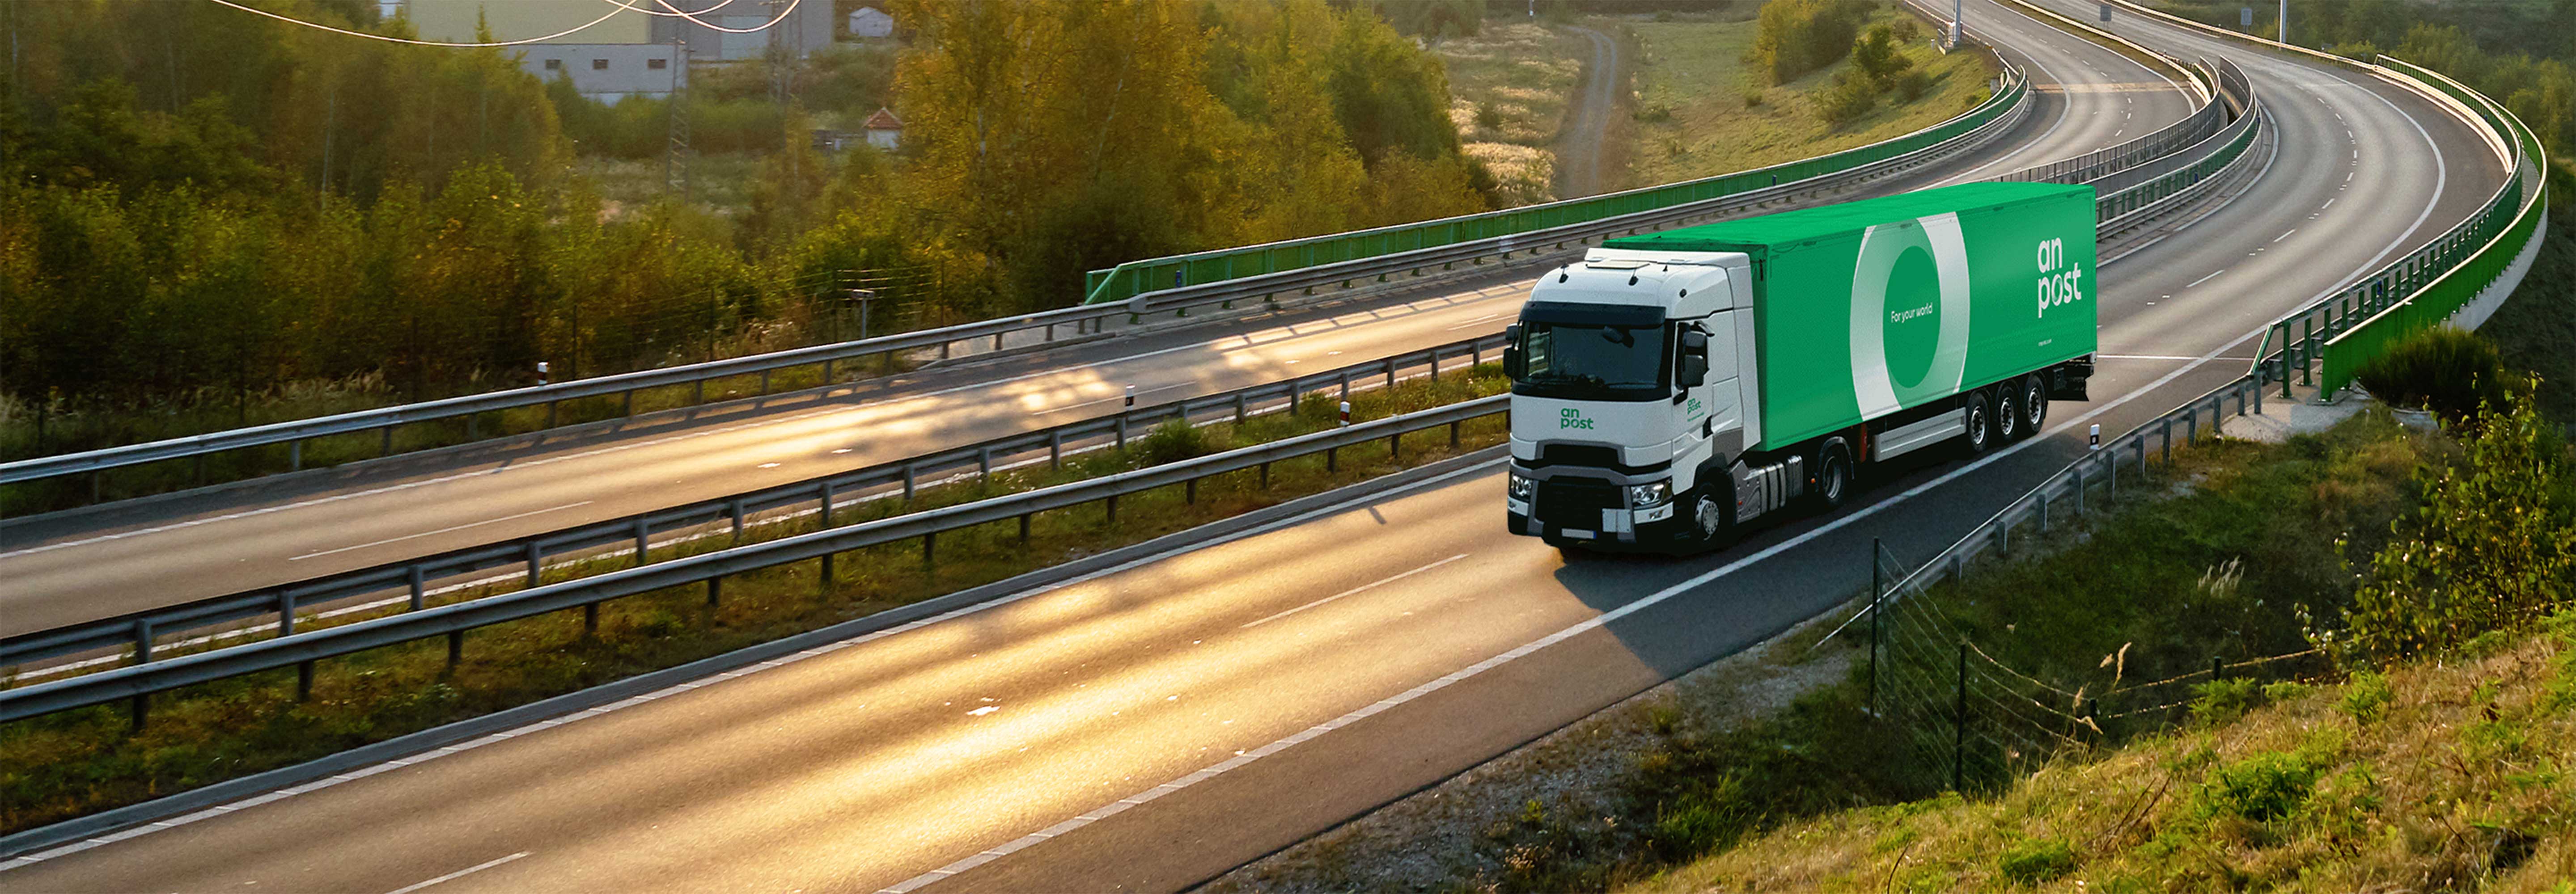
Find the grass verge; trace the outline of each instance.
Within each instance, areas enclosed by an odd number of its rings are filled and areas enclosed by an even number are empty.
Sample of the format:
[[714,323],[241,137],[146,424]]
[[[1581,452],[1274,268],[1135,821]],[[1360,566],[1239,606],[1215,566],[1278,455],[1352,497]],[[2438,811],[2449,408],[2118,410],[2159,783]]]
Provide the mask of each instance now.
[[1664,15],[1624,23],[1642,46],[1636,57],[1635,149],[1628,154],[1627,187],[1668,183],[1776,164],[1881,141],[1918,130],[1963,113],[1983,98],[1995,64],[1982,51],[1942,55],[1925,42],[1931,30],[1903,10],[1882,6],[1862,27],[1911,22],[1918,39],[1900,42],[1899,51],[1931,78],[1930,89],[1913,101],[1899,101],[1893,96],[1840,128],[1827,123],[1817,108],[1838,74],[1851,66],[1849,57],[1786,84],[1766,87],[1762,74],[1745,62],[1758,30],[1757,22],[1708,16]]
[[[1178,486],[1121,498],[1114,525],[1097,504],[1038,515],[1024,543],[1011,522],[939,535],[935,564],[926,563],[918,540],[840,553],[832,580],[822,580],[819,563],[807,562],[727,578],[719,605],[708,605],[704,586],[691,585],[605,603],[597,634],[586,634],[580,612],[561,612],[469,632],[461,665],[447,666],[445,642],[429,639],[320,662],[310,700],[298,702],[291,668],[156,695],[148,727],[132,732],[123,706],[98,706],[0,726],[0,835],[278,767],[824,626],[1009,577],[1497,443],[1506,433],[1501,416],[1466,423],[1458,448],[1429,431],[1409,440],[1400,458],[1378,445],[1343,449],[1333,470],[1321,455],[1274,463],[1266,489],[1256,469],[1206,479],[1192,493]],[[911,509],[959,503],[1300,434],[1334,424],[1320,394],[1302,411],[1204,427],[1166,426],[1120,450],[1084,454],[1059,471],[1036,467],[920,492]],[[1500,392],[1505,383],[1496,365],[1433,382],[1421,379],[1351,397],[1355,422]],[[908,510],[897,501],[879,501],[835,517],[848,524]],[[766,527],[765,536],[782,536],[814,529],[809,520]],[[625,566],[617,559],[556,572],[566,576]],[[692,548],[700,552],[731,545],[712,537]]]
[[1445,38],[1432,47],[1448,75],[1451,99],[1450,116],[1460,135],[1463,152],[1486,165],[1499,182],[1505,205],[1518,206],[1555,200],[1555,141],[1591,50],[1588,40],[1577,34],[1530,22],[1487,21],[1476,36]]

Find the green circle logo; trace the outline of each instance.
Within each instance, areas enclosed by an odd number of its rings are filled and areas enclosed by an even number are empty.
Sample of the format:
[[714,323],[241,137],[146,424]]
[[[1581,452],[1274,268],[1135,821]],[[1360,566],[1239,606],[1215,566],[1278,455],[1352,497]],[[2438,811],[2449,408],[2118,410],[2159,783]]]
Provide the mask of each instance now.
[[1883,341],[1889,377],[1900,392],[1919,388],[1932,367],[1941,342],[1941,298],[1938,273],[1934,260],[1923,245],[1908,245],[1889,268],[1884,315]]

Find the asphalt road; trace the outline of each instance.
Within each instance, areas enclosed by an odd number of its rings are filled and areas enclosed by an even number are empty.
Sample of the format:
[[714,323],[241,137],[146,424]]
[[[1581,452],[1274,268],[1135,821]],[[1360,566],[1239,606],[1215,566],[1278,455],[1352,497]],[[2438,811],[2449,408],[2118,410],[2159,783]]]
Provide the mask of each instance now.
[[[1143,334],[907,375],[824,401],[788,400],[600,433],[560,435],[538,444],[425,454],[203,494],[150,499],[0,525],[0,637],[295,581],[804,479],[1111,412],[1128,384],[1145,404],[1216,392],[1500,331],[1515,315],[1536,271],[1522,267],[1353,304]],[[2015,15],[1996,15],[1976,27],[2044,84],[2021,127],[1984,148],[1841,196],[1855,198],[1986,176],[2110,145],[2188,115],[2193,104],[2170,83],[2119,55]]]
[[[1562,560],[1552,548],[1501,533],[1498,467],[1482,468],[987,606],[961,616],[406,761],[1,874],[0,888],[15,890],[396,890],[438,879],[442,890],[874,889],[936,880],[942,888],[1037,890],[1171,889],[1192,883],[1450,774],[1810,615],[1850,587],[1866,537],[1884,535],[1901,554],[1926,555],[2027,481],[2063,462],[2067,443],[2037,440],[1973,469],[1940,462],[1876,483],[1878,505],[1765,530],[1723,554],[1688,560]],[[2104,344],[2214,352],[2240,331],[2224,321],[2159,329],[2142,320],[2146,301],[2219,262],[2241,239],[2169,239],[2106,271]],[[2354,229],[2285,281],[2180,292],[2215,316],[2243,304],[2283,308],[2355,268],[2372,244],[2413,239],[2402,222],[2356,214]],[[2163,409],[2161,398],[2113,402],[2176,368],[2171,362],[2113,359],[2097,380],[2101,402],[2057,407],[2061,419],[2098,408],[2107,427]],[[1396,310],[1326,331],[1414,326],[1508,310],[1526,286],[1506,282],[1487,297]],[[2121,91],[2066,90],[2029,125],[2050,140],[2091,131]],[[2364,159],[2408,200],[2433,197],[2431,160],[2403,152]],[[2242,201],[2200,225],[2217,234],[2288,223],[2289,205]],[[2311,174],[2277,166],[2257,187],[2297,195]],[[2033,56],[2084,55],[2091,45],[2043,34]],[[2061,76],[2118,66],[2057,65]],[[924,874],[983,859],[951,878]],[[2095,147],[2066,144],[2031,161]],[[2460,146],[2466,130],[2434,128]]]

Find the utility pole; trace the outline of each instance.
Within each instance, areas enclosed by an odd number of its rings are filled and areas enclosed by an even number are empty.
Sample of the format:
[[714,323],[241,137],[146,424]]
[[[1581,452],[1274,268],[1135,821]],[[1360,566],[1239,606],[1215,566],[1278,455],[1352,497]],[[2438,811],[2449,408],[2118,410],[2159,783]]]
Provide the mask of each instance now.
[[2282,43],[2289,44],[2289,36],[2287,30],[2287,12],[2288,0],[2279,0],[2278,12],[2276,20],[2276,39]]
[[1954,50],[1962,44],[1964,35],[1963,6],[1963,0],[1954,0],[1953,18],[1951,23],[1950,44]]
[[685,202],[689,191],[687,164],[691,149],[688,116],[687,80],[684,71],[689,55],[682,37],[676,30],[672,42],[672,61],[671,88],[666,101],[666,114],[668,122],[668,144],[666,149],[665,176],[665,193],[678,193]]

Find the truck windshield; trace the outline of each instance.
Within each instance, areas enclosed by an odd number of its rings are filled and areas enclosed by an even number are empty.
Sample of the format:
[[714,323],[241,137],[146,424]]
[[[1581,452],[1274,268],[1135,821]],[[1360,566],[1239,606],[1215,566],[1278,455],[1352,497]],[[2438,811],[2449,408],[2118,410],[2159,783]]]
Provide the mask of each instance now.
[[1580,324],[1531,321],[1523,323],[1523,393],[1579,399],[1649,399],[1663,396],[1666,367],[1665,331],[1662,325],[1635,326],[1608,324]]

